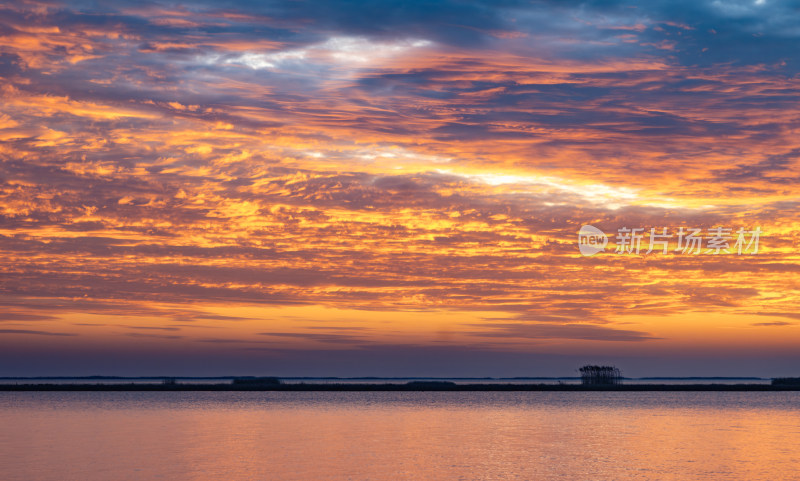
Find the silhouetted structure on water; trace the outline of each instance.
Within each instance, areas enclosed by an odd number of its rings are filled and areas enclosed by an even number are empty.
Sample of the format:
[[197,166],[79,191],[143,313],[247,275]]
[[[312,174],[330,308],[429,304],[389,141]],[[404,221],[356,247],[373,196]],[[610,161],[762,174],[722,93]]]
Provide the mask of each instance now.
[[621,384],[622,377],[619,369],[613,366],[586,365],[580,368],[579,371],[581,375],[581,381],[583,385],[616,385]]

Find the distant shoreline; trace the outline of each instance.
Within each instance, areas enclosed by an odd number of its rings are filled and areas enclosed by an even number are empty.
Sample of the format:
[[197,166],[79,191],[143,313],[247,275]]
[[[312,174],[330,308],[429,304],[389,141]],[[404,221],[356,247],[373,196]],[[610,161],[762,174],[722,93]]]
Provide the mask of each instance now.
[[506,391],[529,392],[553,391],[564,392],[616,392],[723,391],[743,392],[756,391],[800,391],[800,385],[780,386],[764,384],[629,384],[601,386],[564,384],[520,384],[504,383],[482,384],[453,384],[432,382],[400,384],[395,383],[375,384],[343,383],[299,383],[272,385],[237,385],[225,383],[191,384],[145,384],[141,383],[119,384],[49,384],[45,383],[37,384],[26,383],[20,384],[0,384],[0,391],[106,391],[110,392],[141,391],[175,392],[196,391],[270,391],[293,392],[324,391],[344,392],[348,391],[365,392],[432,391],[472,392],[485,391]]
[[[561,377],[543,376],[487,377],[421,377],[417,376],[401,377],[387,377],[365,376],[356,377],[314,376],[274,376],[280,380],[311,381],[356,381],[360,380],[403,381],[499,381],[543,380],[552,381],[579,381],[581,376],[565,376]],[[91,375],[89,376],[0,376],[0,381],[9,380],[29,381],[38,380],[83,380],[87,381],[112,380],[150,380],[159,381],[166,378],[181,380],[199,380],[214,381],[255,378],[261,376],[167,376],[163,375],[151,376],[123,376]],[[773,378],[756,377],[722,376],[715,376],[663,377],[622,377],[622,381],[639,381],[650,380],[654,381],[673,380],[687,381],[694,380],[703,381],[726,380],[757,381],[768,381]]]

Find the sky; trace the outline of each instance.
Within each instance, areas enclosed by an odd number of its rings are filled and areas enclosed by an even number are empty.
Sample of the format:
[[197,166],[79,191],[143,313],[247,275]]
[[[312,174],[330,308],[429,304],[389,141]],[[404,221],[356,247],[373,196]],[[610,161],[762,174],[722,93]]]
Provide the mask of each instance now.
[[[24,0],[0,6],[0,375],[571,376],[585,363],[613,363],[627,376],[800,376],[800,160],[800,8],[794,1],[371,1],[57,2]],[[585,256],[577,234],[589,224],[608,236],[605,250]],[[695,233],[690,250],[679,233]]]

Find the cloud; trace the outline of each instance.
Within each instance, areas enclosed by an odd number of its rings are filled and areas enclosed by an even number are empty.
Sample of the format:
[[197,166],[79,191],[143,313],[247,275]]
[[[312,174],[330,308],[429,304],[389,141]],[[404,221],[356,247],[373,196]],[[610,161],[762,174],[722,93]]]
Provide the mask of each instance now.
[[473,335],[484,337],[495,337],[533,339],[563,339],[605,341],[631,341],[638,342],[656,339],[647,333],[643,332],[586,324],[518,323],[493,323],[481,326],[485,331],[473,331]]
[[[760,316],[777,317],[782,317],[791,319],[800,320],[800,313],[792,312],[748,312],[748,314],[756,315]],[[776,325],[791,324],[784,321],[778,321],[775,323],[763,323],[770,325]]]
[[152,330],[173,331],[178,331],[182,328],[171,326],[136,326],[124,325],[118,327],[123,327],[128,329],[145,330]]
[[58,318],[57,317],[48,315],[36,314],[13,312],[7,312],[0,315],[0,322],[7,321],[50,321]]
[[0,329],[0,334],[38,335],[43,336],[76,336],[76,334],[70,333],[53,332],[47,331],[36,330],[14,329]]
[[[407,314],[408,334],[374,321],[370,329],[356,329],[351,319],[325,331],[330,312],[440,313],[474,319],[468,333],[449,342],[483,334],[493,346],[530,342],[550,346],[569,341],[645,341],[663,337],[665,319],[687,315],[703,327],[707,317],[752,313],[754,306],[769,306],[765,314],[792,319],[800,304],[796,291],[800,159],[796,45],[798,13],[791,2],[676,1],[410,2],[197,2],[181,8],[165,3],[6,5],[0,12],[0,88],[5,102],[0,121],[0,257],[3,321],[91,324],[98,339],[145,346],[162,338],[213,345],[323,343],[365,351],[367,343],[402,344],[410,337],[457,329],[451,319],[434,328]],[[614,255],[615,234],[621,227],[710,229],[717,226],[763,230],[759,255]],[[586,223],[610,233],[609,252],[585,259],[577,250],[577,231]],[[290,325],[258,313],[271,309],[317,308],[321,316]],[[620,328],[646,316],[640,331]],[[211,334],[203,326],[236,332]]]
[[175,340],[179,340],[184,338],[184,336],[178,335],[168,335],[154,334],[135,332],[128,332],[123,334],[125,336],[137,338],[149,338],[156,339]]
[[307,340],[324,343],[343,344],[366,344],[369,342],[362,337],[346,334],[333,333],[301,332],[261,332],[257,335],[272,337],[287,338],[302,340]]

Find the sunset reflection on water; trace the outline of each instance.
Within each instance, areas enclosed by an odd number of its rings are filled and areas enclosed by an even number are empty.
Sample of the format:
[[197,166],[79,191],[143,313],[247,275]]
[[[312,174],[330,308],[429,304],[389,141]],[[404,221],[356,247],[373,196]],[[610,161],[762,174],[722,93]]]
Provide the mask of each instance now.
[[330,479],[444,479],[537,479],[541,480],[686,479],[793,480],[800,457],[795,448],[800,442],[800,393],[533,393],[487,392],[237,393],[1,393],[0,404],[4,428],[0,437],[0,460],[6,480],[245,479],[307,480]]

